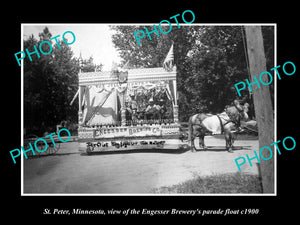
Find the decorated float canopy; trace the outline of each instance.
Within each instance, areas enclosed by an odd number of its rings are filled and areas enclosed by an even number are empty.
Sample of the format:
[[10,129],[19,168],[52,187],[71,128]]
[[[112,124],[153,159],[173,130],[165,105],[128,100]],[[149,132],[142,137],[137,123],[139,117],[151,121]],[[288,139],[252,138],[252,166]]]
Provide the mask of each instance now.
[[156,123],[166,123],[170,124],[178,122],[177,92],[176,85],[176,66],[172,66],[172,70],[167,70],[163,67],[151,68],[127,69],[114,69],[113,71],[87,72],[79,72],[79,127],[90,127],[107,125],[122,126],[135,126],[143,124]]
[[95,150],[104,151],[118,151],[124,149],[128,150],[139,149],[178,149],[186,146],[181,139],[180,125],[178,122],[178,114],[176,80],[176,67],[173,63],[174,57],[172,45],[163,63],[163,67],[149,68],[134,68],[128,69],[127,65],[119,69],[115,67],[112,71],[84,72],[79,72],[79,88],[78,92],[79,102],[79,118],[78,135],[79,149],[80,151],[85,149],[88,154]]

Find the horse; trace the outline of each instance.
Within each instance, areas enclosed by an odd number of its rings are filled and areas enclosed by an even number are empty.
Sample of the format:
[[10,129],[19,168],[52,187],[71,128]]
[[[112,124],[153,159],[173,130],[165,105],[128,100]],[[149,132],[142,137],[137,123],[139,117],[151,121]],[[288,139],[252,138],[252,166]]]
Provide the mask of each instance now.
[[248,120],[248,116],[247,112],[249,111],[249,104],[245,103],[242,107],[236,99],[234,102],[234,106],[230,106],[226,107],[222,113],[214,115],[212,114],[199,113],[194,115],[189,118],[189,134],[188,139],[191,143],[191,149],[194,153],[196,150],[194,143],[195,137],[199,137],[199,146],[206,150],[207,148],[204,143],[204,139],[205,135],[210,134],[214,135],[216,134],[220,134],[224,133],[225,138],[226,142],[226,151],[233,153],[232,148],[234,140],[234,135],[232,131],[234,130],[238,130],[240,125],[240,120]]

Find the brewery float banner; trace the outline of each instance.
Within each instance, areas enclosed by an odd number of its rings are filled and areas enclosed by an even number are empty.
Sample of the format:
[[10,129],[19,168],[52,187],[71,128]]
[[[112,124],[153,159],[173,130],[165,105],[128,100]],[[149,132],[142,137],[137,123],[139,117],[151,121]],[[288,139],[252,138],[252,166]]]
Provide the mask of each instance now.
[[125,137],[123,136],[130,137],[134,137],[153,136],[161,136],[162,134],[162,127],[160,126],[136,126],[134,127],[129,127],[109,128],[102,128],[95,130],[95,138],[100,138],[119,137]]

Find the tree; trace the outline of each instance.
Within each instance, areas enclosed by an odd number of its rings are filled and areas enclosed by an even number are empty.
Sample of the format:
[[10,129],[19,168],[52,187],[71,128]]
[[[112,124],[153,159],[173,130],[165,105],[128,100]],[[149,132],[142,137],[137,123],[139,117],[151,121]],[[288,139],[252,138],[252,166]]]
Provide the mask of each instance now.
[[88,59],[82,60],[81,65],[81,71],[84,72],[89,72],[102,71],[103,65],[103,64],[96,65],[93,61],[93,57],[91,55]]
[[[67,120],[77,124],[77,118],[78,108],[77,104],[69,105],[71,101],[78,89],[79,59],[75,58],[70,47],[61,40],[58,43],[60,47],[54,42],[52,42],[52,52],[47,55],[40,54],[39,59],[36,54],[31,55],[33,61],[29,61],[28,57],[24,57],[24,124],[27,133],[35,133],[39,135],[46,131],[55,131],[55,125],[59,123],[63,120]],[[39,40],[36,40],[32,34],[25,42],[24,40],[24,49],[28,48],[29,52],[33,52],[33,47],[34,45],[38,47],[42,41],[50,41],[52,35],[47,27],[39,35]],[[49,45],[44,44],[41,49],[45,52],[49,52],[50,49]],[[92,64],[91,58],[86,62]],[[93,65],[93,70],[96,66],[98,65]]]
[[131,68],[142,68],[161,67],[166,56],[173,42],[174,44],[174,59],[177,67],[178,79],[178,93],[180,97],[179,102],[179,107],[186,96],[186,88],[183,81],[187,76],[187,70],[185,62],[187,53],[191,47],[193,37],[191,35],[191,27],[184,26],[180,28],[173,26],[171,32],[167,34],[162,34],[158,37],[155,33],[151,34],[152,40],[149,40],[147,36],[140,40],[142,46],[139,46],[133,34],[139,30],[145,30],[146,27],[149,31],[153,30],[153,26],[111,26],[111,29],[115,30],[115,34],[111,37],[115,46],[119,50],[122,60],[121,65],[128,63]]
[[246,61],[244,55],[244,51],[241,36],[241,27],[223,26],[213,26],[209,27],[195,27],[196,42],[194,42],[190,53],[187,59],[188,67],[191,68],[189,75],[186,81],[187,85],[191,86],[190,94],[195,97],[194,101],[195,107],[207,111],[214,113],[220,112],[225,106],[229,104],[237,97],[234,83],[238,82],[243,79],[247,78]]
[[[111,26],[112,29],[116,31],[113,37],[113,43],[120,53],[121,58],[123,58],[122,64],[128,62],[133,67],[157,67],[161,66],[172,43],[174,40],[174,51],[175,63],[177,67],[177,82],[179,113],[179,121],[187,121],[190,116],[197,113],[204,112],[218,113],[222,111],[226,105],[231,104],[238,96],[234,84],[245,79],[249,79],[249,73],[247,66],[246,54],[243,39],[242,26],[181,26],[180,28],[173,26],[171,32],[164,34],[160,33],[159,37],[154,33],[151,34],[152,41],[146,36],[140,40],[141,46],[138,45],[133,33],[139,30],[145,30],[145,27],[150,31],[154,28],[151,26]],[[273,51],[272,38],[272,28],[265,27],[265,40],[267,52],[272,56]],[[253,103],[248,91],[243,91],[243,96],[249,103]],[[269,63],[273,62],[270,56]],[[252,106],[252,113],[254,112]]]

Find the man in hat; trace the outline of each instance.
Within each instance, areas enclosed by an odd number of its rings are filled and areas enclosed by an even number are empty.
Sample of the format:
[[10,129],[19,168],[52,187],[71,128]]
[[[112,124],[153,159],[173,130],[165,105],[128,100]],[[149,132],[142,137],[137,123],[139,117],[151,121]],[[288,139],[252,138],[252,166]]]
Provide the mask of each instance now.
[[132,124],[135,125],[136,125],[138,117],[137,112],[138,105],[136,99],[135,101],[135,97],[134,94],[130,94],[130,98],[131,98],[130,102],[129,102],[131,110],[131,116]]
[[160,111],[160,119],[165,119],[165,115],[167,111],[164,99],[160,99],[159,101]]
[[138,107],[137,100],[136,102],[134,94],[130,94],[130,106],[132,110],[137,110],[137,105]]
[[150,98],[149,100],[149,104],[146,109],[145,112],[146,119],[154,119],[158,117],[159,117],[160,106],[159,105],[155,105],[154,102],[153,98]]

